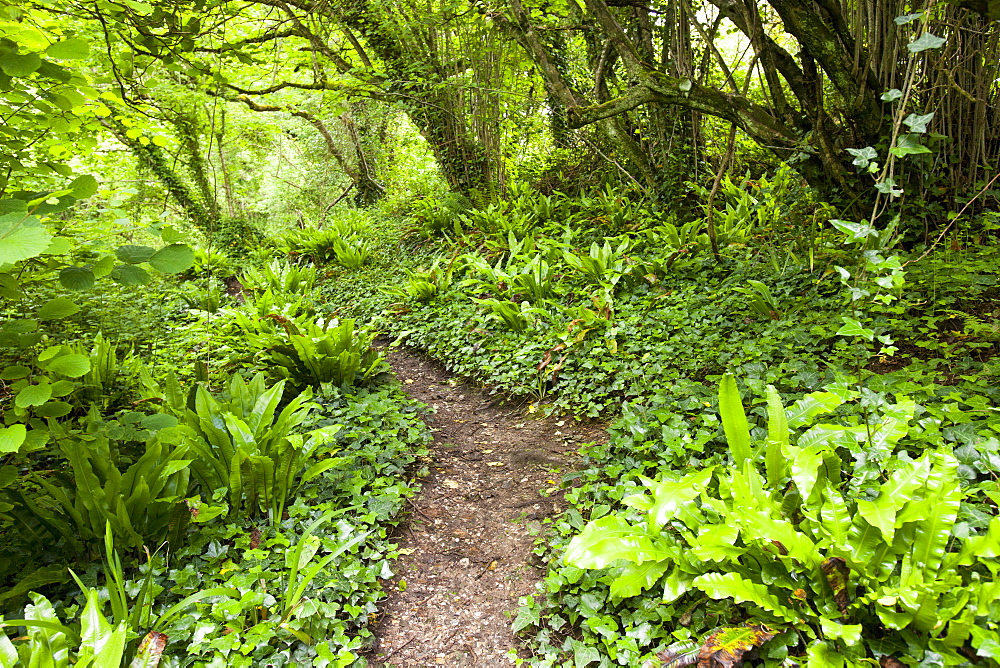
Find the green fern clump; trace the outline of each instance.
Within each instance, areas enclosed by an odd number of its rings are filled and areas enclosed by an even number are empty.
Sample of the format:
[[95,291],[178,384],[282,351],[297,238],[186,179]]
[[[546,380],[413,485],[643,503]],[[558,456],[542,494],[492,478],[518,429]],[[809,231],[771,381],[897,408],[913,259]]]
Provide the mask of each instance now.
[[691,472],[668,472],[658,479],[640,478],[643,485],[621,500],[630,510],[607,514],[588,523],[566,548],[565,563],[580,569],[611,569],[604,577],[613,600],[625,600],[654,587],[661,591],[664,610],[690,610],[711,598],[729,606],[741,625],[692,627],[686,638],[658,656],[669,665],[687,665],[713,655],[738,660],[753,649],[775,660],[814,666],[876,665],[883,656],[915,663],[933,655],[938,665],[967,665],[972,657],[981,657],[985,666],[1000,656],[1000,609],[996,604],[1000,588],[995,561],[1000,552],[1000,517],[988,517],[974,534],[961,518],[969,493],[956,451],[944,444],[927,441],[912,455],[904,441],[920,441],[924,427],[910,426],[919,407],[906,396],[879,408],[868,424],[815,422],[862,394],[843,385],[807,395],[786,410],[773,387],[767,387],[767,434],[754,439],[733,376],[725,375],[719,390],[719,410],[732,462]]
[[280,292],[304,294],[312,290],[315,284],[317,276],[316,267],[275,260],[261,267],[251,267],[245,270],[240,279],[244,288],[257,292],[263,292],[269,289],[276,293]]

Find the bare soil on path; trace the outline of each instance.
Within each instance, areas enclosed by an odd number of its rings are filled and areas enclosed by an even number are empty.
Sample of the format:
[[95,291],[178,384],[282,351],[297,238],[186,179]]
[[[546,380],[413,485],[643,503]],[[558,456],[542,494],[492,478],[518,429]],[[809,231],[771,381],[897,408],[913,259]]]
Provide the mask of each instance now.
[[409,394],[435,411],[425,419],[434,434],[428,473],[420,493],[408,503],[409,520],[400,527],[398,538],[403,555],[395,565],[396,578],[386,586],[390,594],[382,607],[375,634],[377,640],[367,656],[371,666],[401,668],[432,666],[510,666],[520,647],[511,630],[519,597],[532,593],[543,572],[532,550],[534,539],[544,528],[543,520],[564,509],[559,487],[560,476],[574,467],[580,444],[605,439],[603,425],[578,423],[570,419],[540,419],[525,415],[524,406],[504,407],[500,400],[459,379],[428,358],[401,348],[388,351],[391,367]]

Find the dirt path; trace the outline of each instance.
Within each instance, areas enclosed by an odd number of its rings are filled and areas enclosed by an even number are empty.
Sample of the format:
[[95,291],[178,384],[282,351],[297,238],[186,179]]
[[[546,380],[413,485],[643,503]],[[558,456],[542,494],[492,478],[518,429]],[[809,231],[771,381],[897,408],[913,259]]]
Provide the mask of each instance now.
[[[404,556],[396,563],[396,579],[386,587],[392,593],[383,605],[369,662],[377,667],[470,666],[510,666],[518,644],[510,629],[519,596],[530,594],[541,575],[531,551],[534,536],[544,528],[541,520],[561,510],[563,503],[557,489],[560,476],[573,465],[578,445],[603,438],[605,432],[597,425],[578,425],[572,420],[526,418],[521,411],[494,405],[495,399],[457,379],[424,356],[397,349],[388,354],[394,371],[410,395],[437,410],[426,419],[435,436],[431,449],[432,463],[421,493],[409,504],[410,518],[399,537]],[[549,488],[551,497],[538,494]]]

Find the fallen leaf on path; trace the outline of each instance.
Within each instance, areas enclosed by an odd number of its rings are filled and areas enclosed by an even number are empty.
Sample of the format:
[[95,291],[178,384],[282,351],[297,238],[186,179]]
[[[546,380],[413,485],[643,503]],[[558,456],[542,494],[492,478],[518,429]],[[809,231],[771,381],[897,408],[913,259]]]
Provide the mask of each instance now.
[[495,461],[497,462],[488,462],[487,465],[490,466],[497,467],[506,465],[505,464],[505,462],[499,461]]
[[457,489],[461,487],[459,483],[453,480],[446,479],[443,484],[447,487],[453,489]]

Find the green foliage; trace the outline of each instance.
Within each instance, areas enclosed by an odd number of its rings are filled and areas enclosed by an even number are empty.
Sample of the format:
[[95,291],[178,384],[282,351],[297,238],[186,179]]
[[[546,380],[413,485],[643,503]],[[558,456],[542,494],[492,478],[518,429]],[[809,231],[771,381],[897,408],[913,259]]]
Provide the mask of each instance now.
[[417,225],[421,235],[428,239],[451,233],[461,237],[462,229],[461,216],[472,209],[472,203],[466,196],[456,193],[445,193],[438,197],[429,196],[414,201],[410,213],[411,218]]
[[306,294],[312,290],[316,282],[317,272],[315,267],[289,263],[273,260],[260,268],[254,267],[247,268],[240,277],[240,281],[245,289],[262,293],[269,289],[275,294],[286,293]]
[[[37,593],[32,595],[33,603],[26,607],[23,619],[0,621],[0,628],[27,627],[27,641],[16,645],[5,635],[0,635],[0,658],[5,666],[12,668],[19,666],[66,666],[71,665],[116,668],[122,665],[125,656],[127,629],[124,623],[112,624],[103,614],[98,590],[86,589],[86,604],[81,613],[79,623],[71,627],[61,623],[51,602],[45,597]],[[148,649],[138,660],[147,661]],[[158,660],[139,665],[156,665]]]
[[187,512],[181,501],[188,491],[188,450],[180,444],[180,435],[174,428],[164,428],[147,441],[143,453],[130,465],[121,468],[111,442],[104,433],[60,438],[60,450],[69,463],[72,475],[61,472],[46,475],[32,474],[31,480],[39,486],[39,493],[10,488],[2,490],[11,507],[10,511],[24,532],[40,545],[50,544],[53,539],[78,554],[96,550],[102,543],[108,523],[117,543],[131,549],[157,544],[184,530]]
[[263,359],[272,364],[274,371],[299,385],[316,386],[331,385],[339,387],[367,382],[386,369],[385,358],[371,347],[373,336],[369,331],[356,331],[353,319],[338,321],[289,323],[287,328],[289,345],[275,345],[263,354]]
[[439,293],[451,287],[455,265],[455,261],[448,262],[447,268],[442,268],[443,259],[436,259],[427,270],[421,268],[404,270],[407,278],[405,286],[384,286],[380,289],[387,294],[398,296],[404,298],[412,298],[418,302],[426,304],[433,300]]
[[[710,615],[689,616],[707,598],[725,603],[724,621],[772,630],[756,642],[767,665],[778,665],[787,658],[853,666],[883,655],[920,659],[933,654],[947,665],[965,664],[969,651],[992,657],[993,583],[992,557],[1000,551],[1000,519],[985,517],[973,534],[962,519],[981,501],[982,488],[967,487],[951,447],[941,445],[940,423],[933,419],[910,425],[920,407],[903,395],[893,404],[870,403],[862,421],[824,422],[821,418],[864,398],[864,393],[839,385],[805,396],[786,410],[773,387],[767,388],[767,430],[751,430],[732,376],[725,377],[719,391],[719,408],[732,459],[730,466],[704,466],[694,472],[666,471],[655,479],[642,476],[615,495],[630,511],[607,514],[608,507],[586,525],[575,519],[580,532],[566,545],[564,576],[576,569],[598,569],[611,603],[624,602],[655,588],[662,603],[660,620],[669,626],[681,617],[686,628],[668,654],[675,657],[694,639],[703,656],[720,641]],[[603,652],[626,651],[618,633],[603,633]],[[529,607],[523,613],[521,626],[538,623],[541,617]],[[560,582],[549,577],[550,593]],[[604,597],[599,591],[584,596]]]
[[370,249],[364,237],[365,229],[361,220],[357,218],[342,218],[335,221],[328,227],[321,229],[312,228],[289,230],[277,238],[274,243],[279,250],[291,257],[305,257],[318,264],[326,264],[334,261],[349,269],[358,269],[369,260]]
[[296,396],[278,412],[286,381],[281,381],[266,389],[263,374],[257,374],[248,384],[239,376],[232,377],[223,396],[214,396],[202,384],[195,389],[193,406],[181,412],[186,447],[192,456],[191,469],[206,496],[225,489],[230,517],[266,515],[271,521],[278,521],[290,497],[298,487],[337,464],[334,458],[312,463],[313,456],[318,447],[328,442],[337,429],[326,428],[303,434],[293,433],[315,407],[308,392]]
[[188,278],[210,276],[221,278],[226,278],[236,274],[235,263],[226,254],[210,248],[195,247],[193,251],[193,259],[192,266],[181,275]]

